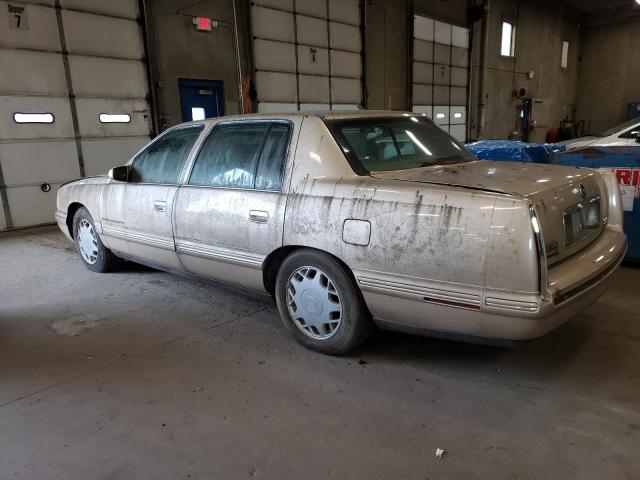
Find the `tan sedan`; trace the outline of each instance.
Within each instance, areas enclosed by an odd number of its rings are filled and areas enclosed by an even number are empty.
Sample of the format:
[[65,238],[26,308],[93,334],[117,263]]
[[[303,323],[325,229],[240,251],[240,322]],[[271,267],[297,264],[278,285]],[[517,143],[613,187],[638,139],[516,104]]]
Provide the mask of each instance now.
[[97,272],[110,271],[124,258],[170,271],[185,272],[273,295],[286,325],[296,339],[308,347],[329,354],[342,354],[361,343],[374,326],[479,341],[531,339],[542,335],[586,308],[602,294],[626,250],[619,190],[614,176],[594,170],[476,160],[464,147],[421,114],[371,111],[227,117],[178,125],[157,137],[122,167],[113,168],[107,176],[87,178],[66,184],[58,192],[56,217],[62,231],[74,242],[86,267]]

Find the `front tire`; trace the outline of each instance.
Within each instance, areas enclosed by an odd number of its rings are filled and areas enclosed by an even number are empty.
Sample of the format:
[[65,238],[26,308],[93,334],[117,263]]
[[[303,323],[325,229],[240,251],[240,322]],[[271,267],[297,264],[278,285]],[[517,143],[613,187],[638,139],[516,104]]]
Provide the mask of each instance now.
[[280,268],[276,281],[276,300],[280,314],[286,326],[295,339],[307,348],[329,355],[339,355],[347,353],[362,343],[372,331],[373,324],[364,300],[349,271],[333,257],[324,252],[304,249],[296,251],[286,258]]
[[73,227],[74,239],[77,251],[83,263],[89,270],[100,273],[106,273],[116,269],[121,265],[121,260],[105,247],[96,231],[93,220],[86,207],[82,207],[74,214]]

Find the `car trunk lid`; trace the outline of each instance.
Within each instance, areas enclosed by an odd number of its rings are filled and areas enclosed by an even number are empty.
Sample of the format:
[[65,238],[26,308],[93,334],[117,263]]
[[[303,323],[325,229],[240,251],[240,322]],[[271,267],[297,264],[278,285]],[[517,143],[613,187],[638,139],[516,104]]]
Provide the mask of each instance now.
[[[371,172],[371,176],[376,178],[461,187],[522,197],[535,206],[544,240],[549,264],[557,262],[584,248],[597,238],[603,227],[602,219],[606,217],[606,207],[596,172],[590,169],[570,168],[552,165],[485,161],[474,161],[461,163],[395,171]],[[593,215],[597,215],[597,225],[593,226]]]

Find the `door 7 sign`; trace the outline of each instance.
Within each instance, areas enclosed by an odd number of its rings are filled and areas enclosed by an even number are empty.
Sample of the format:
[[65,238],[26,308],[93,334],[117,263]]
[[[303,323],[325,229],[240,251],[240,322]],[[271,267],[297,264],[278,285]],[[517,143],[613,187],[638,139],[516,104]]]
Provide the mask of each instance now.
[[9,27],[12,29],[17,29],[28,30],[29,26],[26,6],[22,4],[8,3],[7,5],[8,11],[8,15]]

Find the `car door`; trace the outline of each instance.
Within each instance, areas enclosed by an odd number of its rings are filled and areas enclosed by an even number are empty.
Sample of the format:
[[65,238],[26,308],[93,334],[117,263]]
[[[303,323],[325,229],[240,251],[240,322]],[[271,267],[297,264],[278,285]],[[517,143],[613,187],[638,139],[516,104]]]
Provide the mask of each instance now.
[[255,290],[263,290],[262,264],[268,254],[282,245],[284,216],[286,197],[282,190],[284,172],[294,125],[287,121],[253,121],[221,122],[215,125],[198,152],[186,181],[178,190],[175,207],[174,222],[177,253],[185,268],[193,273]]
[[131,244],[126,240],[125,218],[125,213],[126,209],[124,201],[125,197],[126,182],[112,180],[104,185],[100,198],[100,218],[103,240],[107,247],[114,252],[127,253]]
[[129,244],[125,253],[153,264],[180,270],[182,267],[175,251],[172,221],[172,211],[181,173],[189,155],[204,126],[203,124],[175,127],[162,135],[136,156],[131,163],[129,178],[124,193],[124,214],[126,239]]

